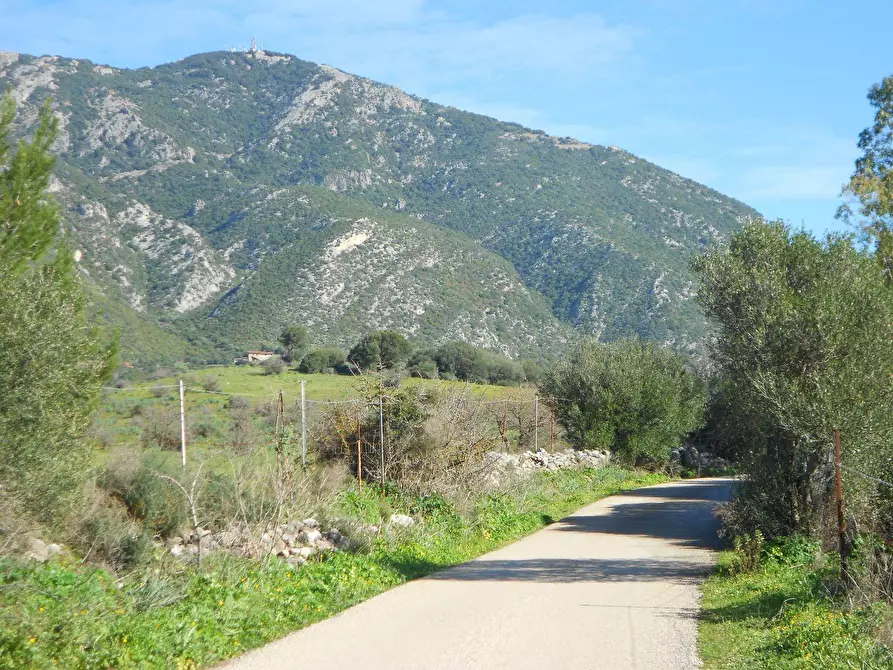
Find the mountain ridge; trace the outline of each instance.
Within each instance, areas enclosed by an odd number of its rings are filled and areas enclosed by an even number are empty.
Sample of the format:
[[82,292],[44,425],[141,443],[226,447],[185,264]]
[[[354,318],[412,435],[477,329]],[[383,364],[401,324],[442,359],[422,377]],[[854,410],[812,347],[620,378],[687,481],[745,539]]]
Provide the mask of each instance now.
[[[607,339],[635,333],[695,354],[702,350],[706,321],[692,300],[694,283],[687,269],[688,255],[727,235],[755,210],[619,149],[560,138],[416,97],[390,86],[285,54],[256,51],[201,53],[167,65],[129,70],[59,57],[0,53],[0,77],[19,102],[19,132],[26,133],[36,120],[36,107],[49,94],[60,122],[56,191],[67,225],[86,253],[82,268],[98,291],[138,312],[141,318],[186,339],[208,358],[227,356],[239,347],[270,340],[270,333],[291,319],[312,321],[318,341],[357,338],[370,325],[333,316],[376,305],[375,327],[393,327],[431,342],[463,338],[518,357],[556,349],[577,330]],[[360,244],[349,253],[373,263],[365,273],[389,280],[393,306],[367,299],[373,284],[360,282],[325,255],[333,236],[315,233],[340,226],[353,215],[355,228],[363,218],[390,240],[374,254]],[[405,270],[435,239],[458,250],[435,277]],[[476,290],[494,267],[514,289],[509,301]],[[464,279],[455,293],[439,294],[432,287],[450,276]],[[396,309],[417,294],[427,296],[412,310]],[[271,280],[274,264],[296,274]],[[441,317],[449,313],[468,315],[452,323]],[[320,307],[325,296],[335,296],[327,310]],[[490,313],[501,315],[497,321],[484,328]],[[272,292],[259,297],[260,284]]]

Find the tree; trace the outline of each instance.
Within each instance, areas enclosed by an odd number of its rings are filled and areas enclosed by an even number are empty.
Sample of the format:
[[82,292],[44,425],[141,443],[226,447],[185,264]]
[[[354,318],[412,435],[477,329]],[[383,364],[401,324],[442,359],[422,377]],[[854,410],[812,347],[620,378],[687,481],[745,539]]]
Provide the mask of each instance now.
[[579,344],[547,374],[541,386],[541,394],[555,399],[556,413],[572,441],[581,447],[607,449],[627,463],[642,464],[658,464],[668,461],[672,447],[680,444],[685,435],[699,428],[703,419],[705,396],[704,384],[697,376],[686,370],[682,359],[672,352],[636,339],[627,339],[605,344],[589,338]]
[[[869,239],[874,240],[877,258],[885,269],[887,282],[893,281],[893,76],[889,76],[870,88],[868,99],[876,110],[874,123],[861,132],[858,145],[863,154],[856,161],[855,170],[843,192],[856,197],[860,203],[859,211],[865,218],[862,229]],[[847,207],[842,207],[840,214],[846,219],[850,213]]]
[[434,357],[440,373],[454,376],[457,379],[478,383],[486,383],[488,379],[488,367],[484,351],[466,342],[453,341],[442,344],[436,351]]
[[743,443],[738,446],[749,479],[738,498],[738,519],[742,533],[760,526],[768,535],[814,530],[817,517],[829,501],[832,478],[830,454],[832,429],[840,428],[853,448],[845,451],[844,463],[883,478],[891,474],[889,446],[893,431],[893,296],[873,255],[856,246],[851,236],[830,235],[821,242],[804,232],[794,232],[783,223],[752,222],[733,236],[728,246],[711,249],[692,264],[702,279],[699,300],[719,329],[711,354],[723,376],[724,395],[732,399],[722,410],[725,422],[739,427]]
[[302,360],[299,367],[300,372],[309,374],[314,373],[321,373],[327,370],[334,369],[346,362],[346,355],[343,350],[336,348],[322,348],[315,349],[306,354]]
[[45,521],[57,520],[75,498],[88,464],[87,446],[80,438],[88,426],[102,387],[111,375],[117,351],[117,339],[105,343],[100,330],[88,326],[85,318],[86,298],[78,278],[72,251],[59,237],[60,222],[56,205],[47,191],[54,160],[49,150],[56,136],[57,123],[48,104],[42,109],[32,143],[20,142],[13,156],[8,142],[15,108],[9,96],[0,105],[0,277],[0,398],[0,495],[13,497],[30,513]]
[[279,340],[284,349],[283,360],[290,362],[300,360],[304,352],[308,345],[309,337],[308,331],[305,327],[298,325],[293,325],[285,328],[280,335]]
[[376,370],[397,368],[407,361],[412,351],[412,345],[402,334],[391,330],[384,330],[374,332],[363,337],[351,350],[348,355],[348,360],[363,369],[369,369]]

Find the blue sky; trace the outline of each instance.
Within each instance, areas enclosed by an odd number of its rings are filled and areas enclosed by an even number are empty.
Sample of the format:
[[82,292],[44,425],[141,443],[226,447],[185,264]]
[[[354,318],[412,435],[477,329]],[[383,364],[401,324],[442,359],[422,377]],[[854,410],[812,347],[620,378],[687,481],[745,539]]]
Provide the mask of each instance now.
[[842,226],[834,220],[841,186],[851,171],[859,131],[871,122],[872,111],[865,98],[869,86],[893,71],[888,35],[892,9],[888,0],[845,3],[834,0],[690,0],[564,1],[289,0],[0,0],[4,26],[0,50],[79,57],[117,66],[155,65],[199,52],[248,45],[253,34],[265,49],[290,53],[399,86],[423,97],[586,141],[617,145],[750,204],[768,216],[803,224],[818,233]]

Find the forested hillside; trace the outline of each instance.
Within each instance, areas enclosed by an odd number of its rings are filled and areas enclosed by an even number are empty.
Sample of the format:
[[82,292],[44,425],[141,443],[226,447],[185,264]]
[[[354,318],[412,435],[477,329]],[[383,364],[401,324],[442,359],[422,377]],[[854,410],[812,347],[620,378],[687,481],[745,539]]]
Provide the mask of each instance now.
[[61,126],[54,191],[82,258],[100,312],[123,329],[123,354],[138,363],[186,356],[211,361],[271,341],[286,323],[305,322],[316,342],[346,345],[373,328],[393,328],[427,342],[461,339],[515,356],[560,349],[576,328],[609,339],[632,333],[672,344],[683,352],[701,352],[706,326],[687,265],[690,254],[734,231],[753,209],[618,149],[584,144],[419,99],[394,88],[282,54],[211,52],[154,68],[123,70],[65,58],[0,53],[0,85],[10,86],[18,103],[17,132],[31,132],[41,103],[49,96]]

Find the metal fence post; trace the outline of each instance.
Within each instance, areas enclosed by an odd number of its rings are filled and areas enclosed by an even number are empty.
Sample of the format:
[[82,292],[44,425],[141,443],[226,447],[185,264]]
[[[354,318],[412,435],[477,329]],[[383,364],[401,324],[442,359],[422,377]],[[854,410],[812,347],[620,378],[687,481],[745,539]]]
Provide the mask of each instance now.
[[848,556],[846,534],[846,526],[842,486],[841,457],[840,430],[835,428],[834,432],[835,446],[835,483],[837,503],[838,528],[839,540],[839,547],[841,566],[841,579],[846,580],[848,576]]

